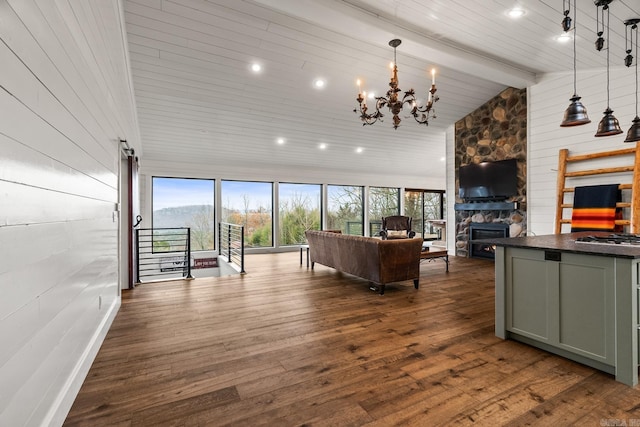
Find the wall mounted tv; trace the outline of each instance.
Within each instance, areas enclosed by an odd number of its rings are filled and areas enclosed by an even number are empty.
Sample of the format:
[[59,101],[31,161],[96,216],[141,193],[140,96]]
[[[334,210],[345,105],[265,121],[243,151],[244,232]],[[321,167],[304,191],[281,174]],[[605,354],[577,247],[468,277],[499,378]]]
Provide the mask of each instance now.
[[517,183],[517,159],[509,159],[507,160],[464,165],[459,167],[459,197],[466,201],[498,201],[507,199],[518,194]]

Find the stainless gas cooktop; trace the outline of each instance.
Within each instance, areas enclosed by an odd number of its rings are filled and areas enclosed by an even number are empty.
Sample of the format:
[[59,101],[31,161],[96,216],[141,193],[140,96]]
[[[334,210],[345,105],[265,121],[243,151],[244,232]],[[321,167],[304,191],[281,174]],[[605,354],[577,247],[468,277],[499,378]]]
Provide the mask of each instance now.
[[640,246],[640,235],[632,234],[613,233],[608,235],[600,236],[593,236],[589,235],[576,238],[576,243],[602,244],[615,245],[625,245]]

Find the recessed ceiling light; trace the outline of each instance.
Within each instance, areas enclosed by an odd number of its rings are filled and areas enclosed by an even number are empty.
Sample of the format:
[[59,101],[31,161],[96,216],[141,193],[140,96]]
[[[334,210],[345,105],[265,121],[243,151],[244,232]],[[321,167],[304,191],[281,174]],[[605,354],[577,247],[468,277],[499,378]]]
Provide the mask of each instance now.
[[525,10],[519,7],[514,7],[506,12],[506,13],[509,17],[513,19],[517,19],[522,17],[526,14]]
[[361,153],[365,150],[361,147],[357,147],[355,150],[356,153]]
[[445,157],[441,157],[440,160],[440,161],[444,161],[447,159]]
[[374,99],[375,97],[375,96],[374,92],[370,92],[367,94],[367,98],[370,99]]
[[257,63],[253,63],[251,66],[251,70],[255,73],[257,73],[261,71],[262,70],[262,66],[261,65]]
[[318,146],[319,149],[324,150],[327,148],[327,144],[325,143],[320,143]]
[[326,83],[326,81],[322,79],[318,78],[319,79],[314,80],[313,84],[316,89],[321,89],[325,87]]
[[571,40],[571,35],[570,35],[567,33],[563,33],[556,38],[557,41],[561,43],[565,43]]
[[279,138],[276,140],[277,144],[282,145],[284,145],[286,141],[285,140],[284,138]]

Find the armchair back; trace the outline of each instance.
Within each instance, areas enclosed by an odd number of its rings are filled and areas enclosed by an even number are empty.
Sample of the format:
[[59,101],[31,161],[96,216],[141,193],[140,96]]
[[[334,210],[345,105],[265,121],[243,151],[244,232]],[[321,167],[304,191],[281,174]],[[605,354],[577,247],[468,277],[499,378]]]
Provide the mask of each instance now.
[[412,229],[412,217],[408,216],[396,215],[394,216],[382,217],[382,230],[379,235],[384,239],[399,238],[411,238],[415,236],[415,233]]

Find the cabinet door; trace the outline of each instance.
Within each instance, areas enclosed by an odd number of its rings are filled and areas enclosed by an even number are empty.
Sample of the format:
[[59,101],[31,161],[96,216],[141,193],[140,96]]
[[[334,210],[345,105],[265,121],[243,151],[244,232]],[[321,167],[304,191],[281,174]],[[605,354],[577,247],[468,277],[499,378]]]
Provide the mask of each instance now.
[[507,248],[506,259],[506,291],[505,295],[506,309],[506,330],[549,344],[556,342],[554,327],[557,317],[554,311],[554,290],[557,286],[557,263],[551,263],[544,260],[544,251],[515,248]]
[[559,266],[558,309],[558,347],[610,365],[615,364],[615,258],[565,253]]
[[516,248],[508,248],[506,259],[506,330],[609,365],[615,365],[615,258],[599,256],[562,253],[560,261],[545,260],[545,251]]

